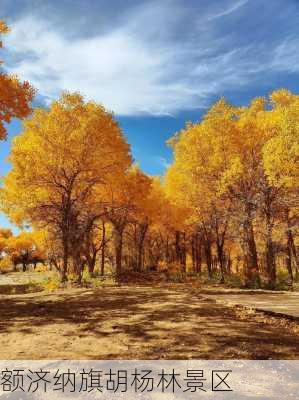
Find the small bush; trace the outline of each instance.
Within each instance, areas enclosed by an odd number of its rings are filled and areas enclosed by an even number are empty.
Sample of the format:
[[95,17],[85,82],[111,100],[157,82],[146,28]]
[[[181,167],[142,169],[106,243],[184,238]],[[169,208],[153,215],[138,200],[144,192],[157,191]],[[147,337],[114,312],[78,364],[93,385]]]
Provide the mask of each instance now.
[[90,275],[89,271],[86,269],[83,270],[82,279],[82,284],[85,285],[91,285],[93,279]]
[[39,264],[38,264],[35,269],[34,271],[37,272],[47,272],[49,269],[47,265]]
[[60,287],[61,283],[58,275],[55,275],[48,277],[43,280],[40,282],[40,286],[45,290],[49,291],[53,291],[58,289]]
[[113,276],[108,276],[110,277],[100,278],[93,278],[91,284],[92,282],[92,288],[96,289],[105,286],[115,285],[115,280]]

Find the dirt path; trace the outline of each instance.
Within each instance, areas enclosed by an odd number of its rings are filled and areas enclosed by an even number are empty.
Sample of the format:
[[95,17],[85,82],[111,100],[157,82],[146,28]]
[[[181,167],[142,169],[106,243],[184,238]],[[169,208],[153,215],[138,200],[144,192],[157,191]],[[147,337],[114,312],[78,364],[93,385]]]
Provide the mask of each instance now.
[[225,305],[238,305],[243,306],[257,310],[264,311],[273,314],[290,317],[299,321],[299,292],[268,293],[256,291],[252,293],[246,293],[244,290],[239,292],[227,290],[225,291],[217,291],[210,295],[208,291],[203,295],[208,298],[215,299]]
[[288,359],[292,358],[299,359],[299,336],[285,329],[258,322],[253,318],[239,319],[233,309],[198,296],[185,289],[154,288],[148,287],[105,287],[96,291],[79,289],[74,289],[50,294],[38,293],[19,296],[0,296],[1,321],[0,326],[0,359],[169,359],[186,359],[190,358],[205,359]]

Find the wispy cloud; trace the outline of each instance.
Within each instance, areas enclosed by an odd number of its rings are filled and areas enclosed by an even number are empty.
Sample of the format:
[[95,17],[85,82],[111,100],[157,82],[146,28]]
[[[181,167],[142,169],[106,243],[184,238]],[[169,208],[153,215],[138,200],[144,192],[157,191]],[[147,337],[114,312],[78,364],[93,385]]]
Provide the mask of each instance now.
[[154,159],[155,163],[156,162],[158,166],[162,167],[164,169],[168,169],[170,167],[171,163],[171,162],[164,157],[160,156],[156,156]]
[[248,0],[239,0],[241,1],[236,1],[226,7],[216,11],[208,16],[207,19],[211,21],[216,19],[219,18],[230,15],[231,14],[238,10],[246,4],[248,3]]
[[200,24],[205,28],[198,31],[192,11],[185,6],[183,2],[146,2],[127,13],[123,19],[106,31],[89,35],[71,34],[57,25],[57,21],[49,17],[47,21],[37,13],[17,18],[12,25],[12,32],[6,39],[7,57],[6,68],[33,83],[46,100],[52,99],[58,96],[62,90],[79,91],[86,96],[102,103],[109,109],[120,115],[136,115],[141,114],[170,115],[182,110],[203,107],[212,95],[217,95],[228,89],[237,88],[259,79],[263,72],[280,71],[294,72],[298,63],[297,50],[298,38],[276,44],[250,43],[239,43],[237,34],[221,32],[221,17],[243,12],[248,0],[226,2],[226,8],[212,9],[204,14]]
[[281,44],[276,47],[273,55],[273,59],[271,63],[271,67],[278,70],[282,71],[299,72],[299,38],[289,37],[284,40]]

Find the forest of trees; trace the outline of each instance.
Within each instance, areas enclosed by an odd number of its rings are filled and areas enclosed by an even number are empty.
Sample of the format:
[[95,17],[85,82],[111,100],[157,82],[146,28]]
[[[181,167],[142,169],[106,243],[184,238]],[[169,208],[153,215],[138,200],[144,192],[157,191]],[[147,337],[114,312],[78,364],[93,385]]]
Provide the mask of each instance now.
[[[107,267],[119,278],[129,271],[142,272],[163,271],[177,274],[182,280],[189,274],[207,274],[208,278],[225,282],[231,275],[238,275],[246,287],[276,287],[278,270],[286,270],[290,284],[299,276],[298,232],[299,204],[299,96],[284,89],[276,90],[267,98],[254,98],[248,107],[235,107],[222,98],[212,106],[199,123],[189,123],[169,140],[173,153],[173,162],[163,177],[148,176],[133,162],[129,145],[114,116],[101,105],[84,99],[79,93],[65,93],[47,108],[30,108],[35,91],[28,82],[24,83],[2,72],[0,76],[0,133],[3,140],[6,136],[6,125],[14,117],[24,119],[22,132],[13,139],[9,158],[12,168],[4,178],[1,190],[1,208],[13,223],[28,230],[15,237],[8,230],[2,230],[0,240],[2,262],[22,263],[25,270],[27,264],[42,261],[55,266],[64,282],[71,273],[81,283],[84,268],[92,275],[96,273],[105,274]],[[8,31],[6,24],[0,23],[0,34]],[[24,254],[29,256],[24,263]]]

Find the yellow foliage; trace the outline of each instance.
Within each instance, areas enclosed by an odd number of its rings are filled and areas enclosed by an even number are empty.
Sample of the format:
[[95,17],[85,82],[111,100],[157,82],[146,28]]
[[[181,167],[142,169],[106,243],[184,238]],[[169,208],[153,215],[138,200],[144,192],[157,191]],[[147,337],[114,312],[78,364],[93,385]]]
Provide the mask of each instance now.
[[[0,139],[4,139],[7,133],[5,128],[4,123],[8,123],[14,118],[18,118],[22,119],[28,116],[31,112],[30,103],[34,97],[35,91],[31,85],[27,81],[23,82],[20,81],[17,76],[8,75],[0,71],[0,91],[1,95],[0,114]],[[9,30],[5,22],[0,20],[0,34],[7,33]],[[2,47],[2,43],[0,40],[0,48]]]
[[272,124],[275,134],[265,145],[263,151],[263,159],[266,173],[272,183],[278,187],[282,185],[288,188],[298,188],[299,178],[299,96],[294,95],[285,90],[280,90],[273,93],[271,97],[274,109],[270,112],[273,117]]
[[29,253],[33,252],[37,247],[36,243],[34,239],[34,235],[30,232],[21,232],[19,235],[15,236],[11,236],[7,241],[7,250],[10,254],[17,255],[19,254],[28,252]]
[[262,98],[255,98],[248,107],[239,108],[231,106],[223,99],[217,102],[208,112],[199,124],[187,124],[185,129],[178,134],[170,141],[174,151],[174,163],[168,170],[166,176],[167,191],[173,199],[186,207],[191,207],[197,216],[202,215],[213,207],[219,198],[223,203],[223,196],[230,190],[239,191],[246,185],[253,189],[263,169],[271,181],[279,179],[287,186],[298,185],[299,179],[299,96],[294,95],[283,89],[272,93],[269,102]]
[[63,205],[66,201],[74,207],[80,204],[83,208],[94,202],[100,202],[101,188],[113,180],[117,181],[122,173],[131,163],[129,148],[118,125],[113,118],[103,107],[92,102],[84,103],[83,97],[78,94],[71,94],[65,93],[60,100],[54,101],[49,111],[42,109],[36,109],[31,119],[25,122],[23,134],[14,138],[10,158],[13,168],[5,179],[5,188],[2,192],[2,200],[4,208],[13,221],[19,223],[26,221],[40,226],[60,224],[59,219],[63,210]]
[[11,259],[10,256],[6,256],[1,259],[0,260],[0,271],[4,271],[3,272],[10,270],[13,264]]

